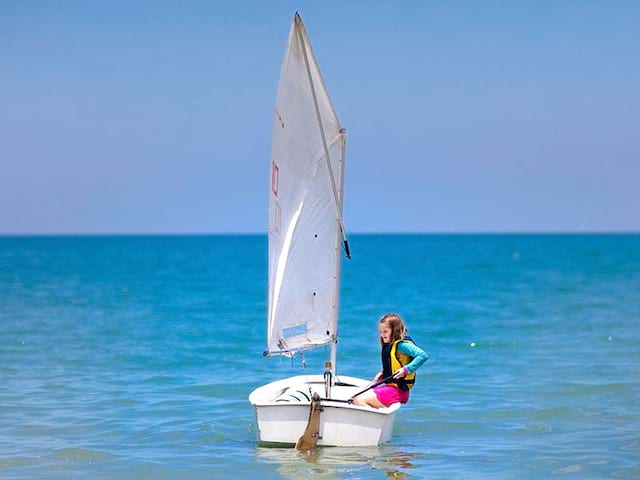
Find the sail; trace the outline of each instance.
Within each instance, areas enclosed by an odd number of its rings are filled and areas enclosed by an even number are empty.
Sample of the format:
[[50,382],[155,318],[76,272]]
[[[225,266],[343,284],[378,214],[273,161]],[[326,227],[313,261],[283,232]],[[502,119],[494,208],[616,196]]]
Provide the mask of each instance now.
[[319,68],[300,17],[296,13],[290,32],[281,72],[273,123],[270,186],[269,225],[268,349],[266,354],[286,354],[336,341],[337,331],[338,294],[340,271],[340,229],[342,214],[342,185],[345,138],[320,73]]

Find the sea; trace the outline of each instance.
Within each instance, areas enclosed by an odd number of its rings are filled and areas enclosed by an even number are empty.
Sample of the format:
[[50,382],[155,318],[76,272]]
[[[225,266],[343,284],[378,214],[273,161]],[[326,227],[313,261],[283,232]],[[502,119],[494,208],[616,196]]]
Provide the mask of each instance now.
[[379,447],[357,448],[325,447],[305,454],[292,449],[262,447],[257,443],[254,413],[247,396],[255,387],[289,375],[322,373],[329,351],[323,347],[294,358],[266,357],[267,237],[262,235],[162,236],[0,236],[0,479],[398,479],[566,479],[640,478],[640,234],[493,234],[363,235],[350,236],[353,259],[342,262],[337,373],[371,379],[381,367],[376,321],[384,313],[397,312],[405,319],[411,336],[431,357],[419,370],[409,403],[397,412],[392,441]]

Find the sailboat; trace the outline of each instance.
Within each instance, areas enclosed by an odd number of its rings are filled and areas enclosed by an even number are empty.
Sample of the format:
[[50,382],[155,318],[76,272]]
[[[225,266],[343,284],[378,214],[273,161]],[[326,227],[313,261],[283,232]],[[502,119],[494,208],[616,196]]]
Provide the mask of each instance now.
[[354,405],[347,400],[370,384],[367,380],[336,374],[340,273],[342,249],[350,259],[349,246],[343,222],[343,196],[346,132],[341,126],[322,77],[301,17],[296,13],[292,23],[281,71],[273,122],[270,182],[267,347],[264,356],[291,356],[309,349],[330,346],[330,356],[323,373],[296,376],[275,381],[256,388],[248,397],[255,410],[258,441],[263,444],[294,445],[311,423],[310,406],[319,416],[316,435],[317,446],[373,446],[390,440],[398,403],[382,409]]

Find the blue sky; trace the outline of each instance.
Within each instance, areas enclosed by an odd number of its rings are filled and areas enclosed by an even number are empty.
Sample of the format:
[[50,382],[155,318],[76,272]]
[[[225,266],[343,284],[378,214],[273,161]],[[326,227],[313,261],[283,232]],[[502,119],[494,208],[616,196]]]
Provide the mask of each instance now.
[[463,232],[640,231],[640,32],[640,1],[430,2],[301,2],[25,1],[0,0],[0,234],[266,232],[271,123],[281,60],[294,11],[301,12],[338,114],[349,133],[345,187],[345,224],[349,232]]

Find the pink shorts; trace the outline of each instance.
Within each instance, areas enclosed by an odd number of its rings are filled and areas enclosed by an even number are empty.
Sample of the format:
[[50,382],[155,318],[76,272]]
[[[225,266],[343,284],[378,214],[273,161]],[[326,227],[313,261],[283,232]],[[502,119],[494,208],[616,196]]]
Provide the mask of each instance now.
[[406,403],[409,399],[409,391],[403,391],[392,385],[385,384],[385,385],[378,386],[373,389],[379,401],[386,406],[390,406],[391,404],[399,402],[402,403]]

